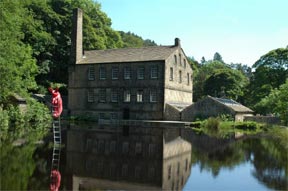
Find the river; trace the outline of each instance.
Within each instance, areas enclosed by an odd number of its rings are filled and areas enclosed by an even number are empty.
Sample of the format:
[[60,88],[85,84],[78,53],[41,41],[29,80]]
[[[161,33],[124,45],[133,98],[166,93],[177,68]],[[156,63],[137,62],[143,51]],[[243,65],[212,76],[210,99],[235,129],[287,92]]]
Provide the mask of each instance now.
[[[288,190],[288,169],[287,152],[276,140],[265,137],[254,137],[237,140],[233,139],[218,139],[195,134],[189,130],[180,130],[176,128],[126,127],[100,127],[93,125],[79,125],[66,127],[62,134],[63,138],[63,144],[59,169],[62,177],[60,190],[162,190],[253,190]],[[27,142],[20,146],[13,146],[10,142],[1,143],[1,190],[49,190],[51,161],[53,146],[50,132],[44,138],[44,143]]]

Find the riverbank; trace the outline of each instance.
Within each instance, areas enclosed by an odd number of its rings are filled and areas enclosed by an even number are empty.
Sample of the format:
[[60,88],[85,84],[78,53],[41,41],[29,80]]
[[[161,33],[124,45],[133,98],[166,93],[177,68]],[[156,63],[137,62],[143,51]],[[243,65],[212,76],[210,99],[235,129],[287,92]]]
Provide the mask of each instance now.
[[288,146],[287,142],[288,138],[288,127],[284,126],[273,125],[254,122],[242,122],[226,121],[222,121],[216,118],[209,118],[209,119],[202,121],[193,122],[189,128],[197,134],[204,134],[208,136],[213,137],[220,139],[239,139],[251,137],[267,137],[278,140],[281,145],[288,151]]

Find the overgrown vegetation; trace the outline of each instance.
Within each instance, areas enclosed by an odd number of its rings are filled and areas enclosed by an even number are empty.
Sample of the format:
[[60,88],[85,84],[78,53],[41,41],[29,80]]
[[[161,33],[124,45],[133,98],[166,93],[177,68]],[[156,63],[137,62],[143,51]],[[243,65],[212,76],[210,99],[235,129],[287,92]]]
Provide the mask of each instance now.
[[267,135],[287,141],[288,139],[288,130],[285,128],[278,126],[265,124],[249,121],[242,122],[238,122],[223,120],[219,117],[215,118],[211,117],[207,119],[206,120],[194,122],[191,124],[191,128],[196,132],[198,133],[202,133],[206,134],[210,136],[221,138],[228,138],[235,137],[235,134],[248,135],[252,135],[263,134]]
[[51,120],[51,116],[49,111],[47,107],[42,104],[35,101],[31,99],[32,100],[28,100],[27,108],[25,108],[25,111],[21,111],[18,106],[8,105],[4,108],[0,105],[0,133],[1,131],[0,138],[1,142],[7,140],[13,141],[20,138],[24,138],[32,132],[35,132],[35,136],[38,135],[42,135],[47,129],[50,125]]

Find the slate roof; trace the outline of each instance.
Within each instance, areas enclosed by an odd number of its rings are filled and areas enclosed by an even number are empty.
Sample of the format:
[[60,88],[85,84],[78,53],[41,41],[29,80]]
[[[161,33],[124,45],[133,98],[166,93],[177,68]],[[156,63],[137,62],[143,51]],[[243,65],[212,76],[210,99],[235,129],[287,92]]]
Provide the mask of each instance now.
[[156,61],[165,60],[179,47],[174,45],[172,46],[151,46],[139,48],[125,48],[117,49],[97,50],[84,51],[84,56],[78,64],[109,63],[135,62],[152,61]]
[[227,107],[232,110],[236,112],[243,113],[253,113],[254,111],[247,107],[246,107],[243,105],[231,99],[221,98],[217,98],[209,96],[207,96],[221,104],[225,105]]

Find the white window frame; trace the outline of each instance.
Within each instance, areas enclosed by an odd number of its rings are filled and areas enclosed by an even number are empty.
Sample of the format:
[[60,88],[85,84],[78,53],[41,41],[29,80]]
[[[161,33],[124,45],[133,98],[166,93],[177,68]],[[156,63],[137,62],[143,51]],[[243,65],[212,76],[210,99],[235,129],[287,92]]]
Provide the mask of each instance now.
[[144,79],[145,73],[145,68],[143,67],[139,67],[137,70],[137,79],[142,80]]
[[124,79],[126,80],[130,80],[131,78],[131,67],[124,67]]
[[157,90],[150,90],[150,102],[153,102],[151,103],[156,102],[157,102]]
[[105,80],[106,78],[106,68],[104,67],[100,67],[99,70],[99,79],[101,80]]
[[142,103],[143,101],[143,97],[144,91],[142,90],[137,90],[137,99],[136,97],[137,101],[136,99],[137,103]]
[[106,102],[106,89],[99,89],[99,102],[103,103]]
[[110,119],[113,120],[117,120],[118,118],[118,113],[114,112],[110,113]]
[[101,120],[105,119],[105,113],[98,113],[98,119]]
[[112,89],[111,92],[111,102],[116,103],[118,102],[118,96],[119,98],[118,94],[119,96],[118,91],[117,89]]
[[122,101],[127,102],[131,102],[131,91],[129,90],[124,90],[124,100]]
[[158,66],[151,66],[150,71],[150,78],[153,79],[157,79],[158,77]]
[[90,103],[94,102],[94,91],[91,89],[89,89],[87,95],[87,101]]
[[112,67],[111,76],[112,80],[119,79],[119,68],[117,67]]
[[91,65],[88,69],[88,80],[92,80],[90,81],[95,80],[95,68],[92,66]]

